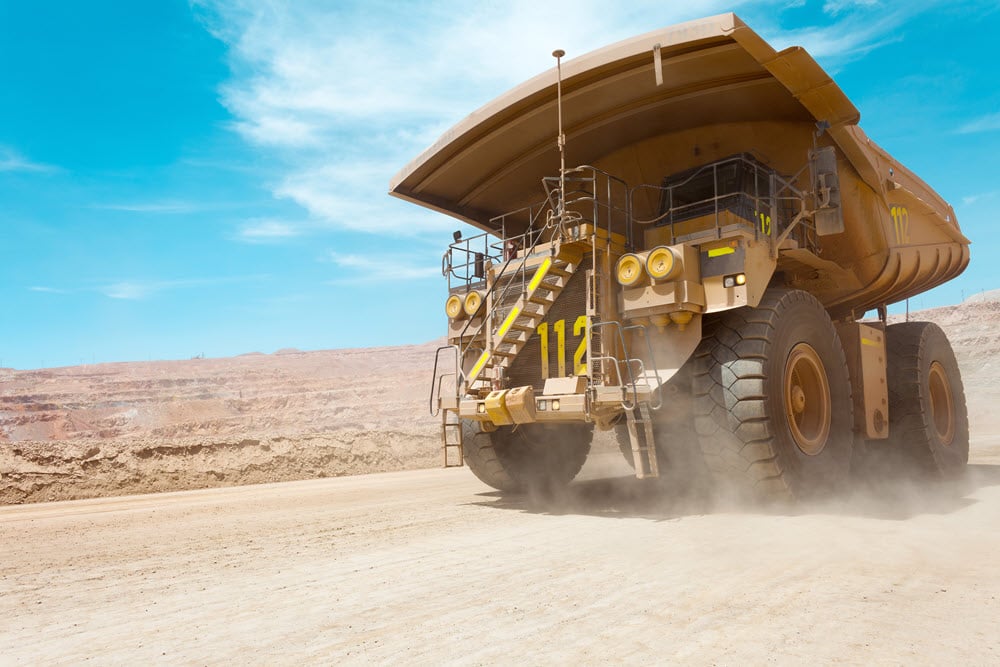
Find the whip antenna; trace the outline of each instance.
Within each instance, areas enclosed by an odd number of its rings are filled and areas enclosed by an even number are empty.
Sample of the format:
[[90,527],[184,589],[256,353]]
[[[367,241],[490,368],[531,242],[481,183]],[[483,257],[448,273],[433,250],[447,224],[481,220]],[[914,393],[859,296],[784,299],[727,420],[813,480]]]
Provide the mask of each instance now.
[[558,214],[561,218],[565,211],[565,136],[563,132],[562,119],[561,80],[561,58],[565,55],[565,51],[560,48],[552,52],[552,56],[557,59],[557,98],[558,120],[558,135],[557,142],[560,154],[560,178],[559,209]]

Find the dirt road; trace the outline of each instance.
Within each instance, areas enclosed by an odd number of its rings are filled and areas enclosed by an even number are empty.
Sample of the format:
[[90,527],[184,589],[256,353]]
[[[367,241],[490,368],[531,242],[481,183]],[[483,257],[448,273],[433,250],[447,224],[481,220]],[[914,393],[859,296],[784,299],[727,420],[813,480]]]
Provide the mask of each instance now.
[[107,664],[254,662],[272,664],[360,662],[459,663],[682,662],[727,664],[804,662],[980,664],[1000,662],[1000,532],[1000,441],[992,441],[962,484],[915,493],[898,485],[883,493],[859,492],[841,503],[792,511],[712,511],[651,498],[635,479],[582,480],[557,504],[502,500],[462,469],[416,471],[246,487],[4,507],[0,515],[0,663]]

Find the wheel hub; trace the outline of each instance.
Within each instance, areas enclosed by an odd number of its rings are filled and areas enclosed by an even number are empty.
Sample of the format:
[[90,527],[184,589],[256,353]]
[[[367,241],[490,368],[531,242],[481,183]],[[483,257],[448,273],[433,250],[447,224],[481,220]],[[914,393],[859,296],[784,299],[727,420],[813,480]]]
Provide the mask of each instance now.
[[930,366],[928,376],[928,385],[930,401],[930,411],[934,429],[941,443],[946,446],[951,446],[955,436],[955,413],[953,399],[949,382],[943,366],[935,360]]
[[826,372],[821,359],[815,349],[807,343],[799,343],[792,348],[785,365],[783,388],[786,417],[792,437],[797,447],[804,453],[811,456],[817,455],[823,450],[830,432],[832,418],[831,395]]

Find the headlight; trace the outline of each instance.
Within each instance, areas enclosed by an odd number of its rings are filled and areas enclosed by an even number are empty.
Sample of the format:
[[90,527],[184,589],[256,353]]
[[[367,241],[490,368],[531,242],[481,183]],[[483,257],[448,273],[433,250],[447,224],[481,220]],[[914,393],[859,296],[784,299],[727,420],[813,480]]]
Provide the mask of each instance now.
[[445,308],[447,316],[451,319],[459,319],[464,316],[463,305],[463,301],[461,297],[455,294],[451,294],[446,301]]
[[637,285],[644,277],[643,265],[641,259],[635,254],[630,253],[622,256],[618,261],[616,268],[616,276],[618,281],[622,286],[629,287]]
[[481,293],[476,291],[471,291],[466,296],[464,302],[464,311],[470,318],[476,315],[482,305],[483,301]]
[[679,278],[683,271],[682,262],[679,253],[669,246],[659,246],[650,251],[646,260],[646,270],[653,279],[661,281],[667,281]]

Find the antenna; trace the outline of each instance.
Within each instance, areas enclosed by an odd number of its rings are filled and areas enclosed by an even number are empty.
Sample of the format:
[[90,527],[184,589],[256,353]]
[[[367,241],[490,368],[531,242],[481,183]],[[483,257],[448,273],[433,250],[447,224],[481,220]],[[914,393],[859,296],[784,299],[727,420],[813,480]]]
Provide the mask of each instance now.
[[557,59],[557,98],[558,120],[558,133],[557,142],[560,154],[560,188],[559,209],[558,214],[561,218],[565,211],[565,136],[563,132],[562,115],[561,86],[561,58],[565,55],[565,51],[560,48],[552,52],[552,56]]

